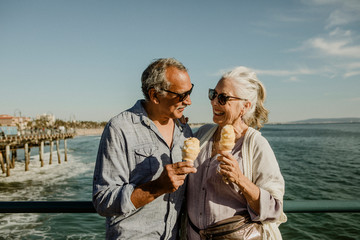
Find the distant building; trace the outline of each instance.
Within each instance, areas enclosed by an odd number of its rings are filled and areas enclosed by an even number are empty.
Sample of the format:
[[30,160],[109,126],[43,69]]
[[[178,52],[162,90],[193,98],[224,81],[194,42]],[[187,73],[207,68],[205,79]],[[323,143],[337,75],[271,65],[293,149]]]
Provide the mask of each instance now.
[[0,116],[0,125],[3,126],[16,126],[14,125],[13,124],[13,119],[14,117],[9,115],[3,114],[1,115]]
[[31,118],[29,117],[15,117],[14,116],[13,121],[15,124],[15,126],[18,126],[19,130],[23,130],[26,129],[28,122],[32,121],[31,120]]
[[40,114],[42,115],[37,115],[36,120],[40,120],[45,121],[47,126],[53,126],[55,123],[55,116],[51,114]]
[[20,131],[21,130],[25,129],[29,121],[30,123],[31,119],[30,117],[15,117],[10,115],[2,114],[4,115],[0,115],[0,125],[3,126],[11,126],[18,127]]

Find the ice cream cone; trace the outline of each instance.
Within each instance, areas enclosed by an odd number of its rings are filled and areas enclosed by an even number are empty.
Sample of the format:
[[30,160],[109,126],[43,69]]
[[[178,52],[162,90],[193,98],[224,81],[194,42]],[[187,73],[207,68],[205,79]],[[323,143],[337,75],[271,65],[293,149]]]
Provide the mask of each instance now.
[[221,135],[219,143],[219,149],[223,151],[231,152],[235,144],[235,134],[234,129],[232,125],[226,125],[222,128],[221,133]]
[[[221,135],[219,143],[219,150],[226,152],[231,152],[235,144],[235,134],[234,129],[232,125],[226,125],[222,128],[221,133]],[[223,181],[227,184],[229,184],[229,182],[227,178],[225,177],[223,177]],[[220,163],[217,168],[217,171],[220,172]]]
[[200,151],[200,143],[198,139],[194,137],[190,137],[185,140],[184,143],[182,150],[182,157],[183,161],[189,161],[193,162],[196,158],[198,154]]

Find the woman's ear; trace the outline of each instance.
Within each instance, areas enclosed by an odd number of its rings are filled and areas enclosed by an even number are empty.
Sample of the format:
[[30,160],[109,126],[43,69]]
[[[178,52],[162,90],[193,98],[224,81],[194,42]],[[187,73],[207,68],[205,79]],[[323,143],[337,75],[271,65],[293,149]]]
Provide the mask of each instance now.
[[240,114],[243,116],[244,115],[245,115],[250,108],[251,106],[251,102],[247,101],[244,103],[244,104]]
[[247,101],[246,102],[244,106],[246,110],[249,110],[251,106],[251,102]]
[[153,88],[150,88],[152,89],[149,89],[148,94],[151,102],[155,103],[153,104],[158,104],[159,102],[158,95],[157,91]]

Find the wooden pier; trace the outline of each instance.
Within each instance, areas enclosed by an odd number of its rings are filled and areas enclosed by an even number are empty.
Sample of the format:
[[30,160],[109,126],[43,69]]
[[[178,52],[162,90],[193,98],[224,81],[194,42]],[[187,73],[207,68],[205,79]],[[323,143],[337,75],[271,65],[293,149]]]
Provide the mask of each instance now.
[[18,136],[6,136],[0,138],[0,162],[3,175],[5,172],[7,177],[10,176],[10,169],[14,168],[17,158],[17,149],[24,149],[25,163],[25,171],[29,171],[30,154],[31,148],[35,147],[39,147],[39,153],[40,167],[44,167],[44,146],[49,144],[50,148],[49,164],[52,164],[53,156],[53,151],[54,143],[55,141],[57,152],[57,156],[58,164],[61,164],[60,149],[59,150],[60,140],[64,140],[64,161],[67,161],[67,144],[66,139],[75,137],[75,133],[57,133],[53,134],[37,134]]

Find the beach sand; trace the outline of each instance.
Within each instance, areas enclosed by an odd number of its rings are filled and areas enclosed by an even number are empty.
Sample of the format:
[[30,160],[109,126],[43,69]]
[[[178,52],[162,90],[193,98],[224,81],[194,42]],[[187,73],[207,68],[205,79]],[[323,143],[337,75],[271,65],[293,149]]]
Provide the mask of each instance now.
[[[77,128],[75,131],[77,136],[86,136],[97,135],[101,135],[104,129],[105,128],[88,128],[90,129],[82,128]],[[189,126],[192,128],[197,128],[205,124],[203,123],[189,123]]]
[[101,135],[104,129],[103,128],[99,128],[83,129],[77,128],[76,131],[76,135],[79,136],[86,136],[97,135]]

